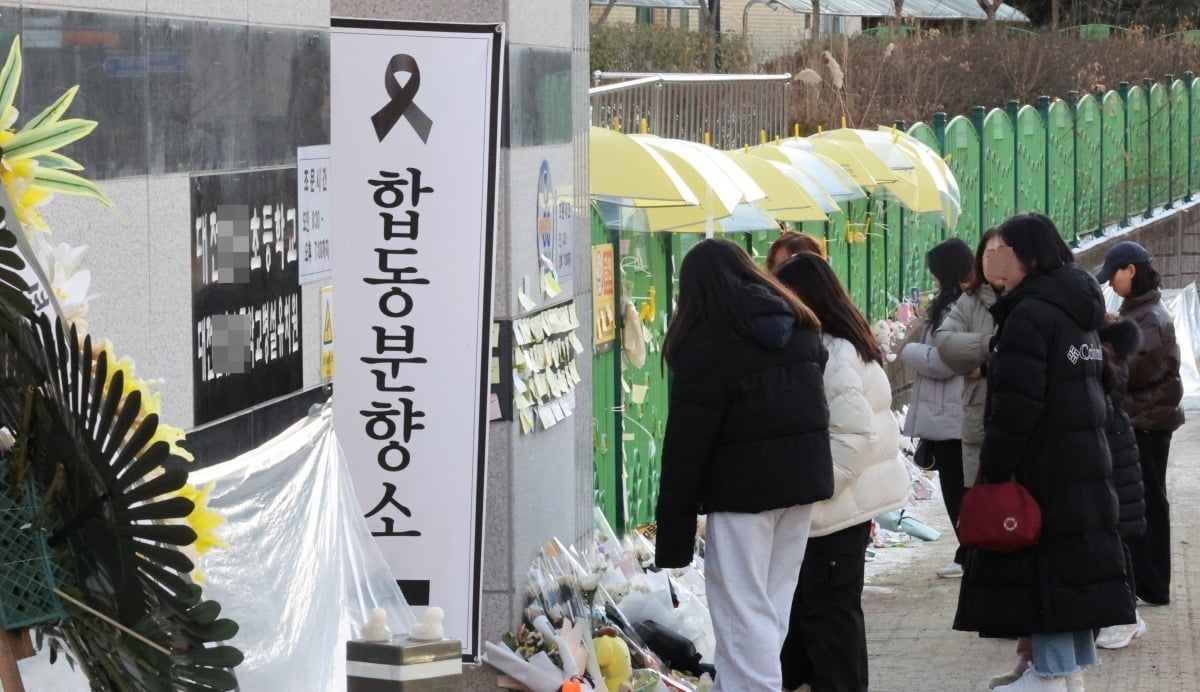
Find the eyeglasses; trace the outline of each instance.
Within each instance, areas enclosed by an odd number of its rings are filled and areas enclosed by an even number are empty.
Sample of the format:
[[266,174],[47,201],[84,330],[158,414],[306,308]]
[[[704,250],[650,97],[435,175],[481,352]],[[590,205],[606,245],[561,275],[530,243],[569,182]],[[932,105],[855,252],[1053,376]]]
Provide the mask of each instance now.
[[998,245],[993,248],[985,249],[983,254],[985,258],[991,258],[998,252],[1002,250],[1006,250],[1011,249],[1011,246],[1005,245]]

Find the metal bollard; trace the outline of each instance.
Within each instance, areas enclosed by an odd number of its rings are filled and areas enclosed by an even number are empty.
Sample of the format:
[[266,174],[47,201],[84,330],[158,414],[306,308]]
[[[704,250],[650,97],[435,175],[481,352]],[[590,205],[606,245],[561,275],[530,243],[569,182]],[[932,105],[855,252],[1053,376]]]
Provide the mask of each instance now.
[[431,641],[396,638],[389,642],[354,640],[347,641],[347,692],[455,692],[461,688],[461,644],[460,640],[446,639]]

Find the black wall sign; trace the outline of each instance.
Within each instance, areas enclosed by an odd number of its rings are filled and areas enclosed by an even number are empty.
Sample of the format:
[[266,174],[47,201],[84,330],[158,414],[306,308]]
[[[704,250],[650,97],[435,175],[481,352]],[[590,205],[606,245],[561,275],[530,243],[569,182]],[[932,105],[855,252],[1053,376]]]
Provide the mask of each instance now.
[[199,425],[300,389],[303,383],[301,300],[297,246],[297,170],[293,168],[221,175],[191,177],[191,234],[194,424]]

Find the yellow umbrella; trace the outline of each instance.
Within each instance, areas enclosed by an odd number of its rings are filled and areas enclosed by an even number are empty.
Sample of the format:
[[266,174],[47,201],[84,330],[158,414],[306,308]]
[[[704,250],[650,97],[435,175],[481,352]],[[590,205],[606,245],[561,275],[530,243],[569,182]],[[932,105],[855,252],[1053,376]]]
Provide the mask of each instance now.
[[[759,157],[733,151],[722,152],[729,160],[749,174],[765,193],[767,197],[757,202],[760,206],[779,220],[791,222],[816,221],[824,221],[828,219],[816,198],[800,183],[790,177],[782,169],[784,165]],[[829,199],[835,208],[837,204]]]
[[859,143],[874,153],[885,162],[897,177],[897,183],[886,188],[904,206],[917,213],[937,213],[950,230],[954,227],[961,209],[956,182],[951,184],[944,174],[932,160],[940,157],[921,153],[921,149],[928,149],[926,145],[914,146],[915,138],[906,140],[887,132],[843,128],[811,136],[815,139],[825,138]]
[[955,175],[948,165],[945,159],[925,143],[894,127],[890,128],[879,126],[878,131],[892,136],[895,140],[908,144],[910,148],[916,151],[929,170],[936,175],[939,184],[957,207],[961,208],[961,202],[959,189]]
[[756,202],[737,204],[729,215],[722,217],[713,217],[694,211],[702,207],[685,207],[646,209],[642,210],[647,218],[647,224],[650,230],[683,233],[728,233],[779,230],[779,218],[766,211]]
[[821,155],[839,164],[853,180],[865,190],[872,192],[890,183],[894,183],[897,179],[885,163],[864,146],[853,142],[822,139],[790,138],[780,141],[781,146],[796,148]]
[[695,205],[700,202],[687,184],[657,151],[648,149],[621,133],[592,126],[589,135],[589,173],[592,198],[625,206],[652,207],[686,205]]
[[660,138],[648,135],[629,135],[630,139],[661,156],[679,175],[683,181],[700,201],[701,205],[708,207],[717,216],[728,216],[738,204],[746,201],[744,191],[714,163],[698,152],[689,148],[665,145]]
[[[704,176],[707,184],[726,188],[732,184],[727,200],[737,205],[735,194],[740,196],[740,202],[751,202],[760,200],[766,196],[765,192],[747,173],[724,156],[724,152],[703,144],[684,140],[660,137],[653,135],[629,135],[632,139],[646,145],[677,154]],[[693,187],[693,192],[699,194],[701,189]]]
[[655,151],[673,169],[700,200],[699,206],[650,207],[645,210],[648,226],[650,231],[667,230],[684,226],[709,225],[714,220],[732,215],[736,207],[744,201],[741,190],[710,163],[701,161],[689,155],[667,149],[653,147],[641,138],[629,138],[649,150]]
[[840,165],[824,156],[793,147],[784,147],[771,144],[764,144],[749,149],[750,154],[795,167],[818,183],[830,197],[839,202],[862,198],[866,196],[865,192],[846,172]]

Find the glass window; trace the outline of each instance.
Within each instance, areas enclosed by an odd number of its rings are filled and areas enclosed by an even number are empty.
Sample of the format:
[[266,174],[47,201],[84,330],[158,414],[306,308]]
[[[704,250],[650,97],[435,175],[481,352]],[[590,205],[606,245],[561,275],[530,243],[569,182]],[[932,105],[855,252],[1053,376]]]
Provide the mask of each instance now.
[[508,119],[509,146],[528,146],[567,143],[572,140],[571,85],[571,51],[566,49],[546,49],[515,45],[510,47],[509,66],[509,89],[506,94]]

